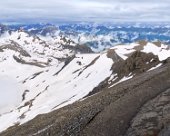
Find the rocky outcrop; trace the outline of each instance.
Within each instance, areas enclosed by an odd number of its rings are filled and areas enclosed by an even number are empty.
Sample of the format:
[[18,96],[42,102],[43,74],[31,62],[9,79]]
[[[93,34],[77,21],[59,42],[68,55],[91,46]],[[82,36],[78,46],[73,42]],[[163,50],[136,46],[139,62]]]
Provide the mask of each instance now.
[[[113,81],[112,82],[111,84],[117,83],[119,81],[124,77],[133,76],[131,75],[135,76],[147,71],[152,68],[158,65],[160,62],[157,56],[156,56],[151,53],[149,53],[149,54],[138,51],[133,52],[126,60],[124,60],[118,56],[114,50],[113,49],[109,49],[107,53],[107,57],[111,58],[113,61],[114,62],[111,70],[113,71],[113,74],[117,73],[117,79]],[[108,78],[102,82],[90,92],[88,96],[92,95],[99,92],[104,88],[110,86],[109,81],[110,78]]]
[[107,52],[107,57],[112,59],[114,63],[115,62],[123,61],[123,59],[116,53],[114,49],[109,49]]
[[74,51],[76,53],[93,53],[93,52],[90,47],[89,47],[85,45],[78,45],[74,46],[68,45],[63,45],[64,50],[65,49],[68,49]]
[[26,61],[19,56],[20,57],[18,57],[14,55],[13,54],[13,59],[17,62],[23,64],[31,65],[39,67],[43,67],[42,68],[49,65],[48,62],[44,63],[44,62],[30,61]]
[[154,67],[160,63],[159,58],[158,60],[158,56],[156,56],[151,53],[148,54],[143,52],[137,51],[136,51],[130,55],[126,60],[122,60],[117,62],[113,64],[112,69],[114,73],[117,73],[119,78],[121,78],[127,76],[131,73],[131,75],[134,75],[139,74],[145,72],[151,68]]
[[11,44],[1,45],[0,48],[1,53],[2,52],[7,49],[10,50],[12,50],[16,52],[20,53],[20,55],[27,57],[31,57],[29,53],[25,50],[17,43],[13,41],[11,41]]

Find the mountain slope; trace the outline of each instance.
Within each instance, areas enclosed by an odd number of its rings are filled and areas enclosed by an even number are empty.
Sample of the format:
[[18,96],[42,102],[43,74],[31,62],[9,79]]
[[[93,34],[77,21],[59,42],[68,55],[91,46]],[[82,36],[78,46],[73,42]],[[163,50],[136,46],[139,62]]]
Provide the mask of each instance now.
[[[88,47],[81,47],[81,45],[73,44],[69,39],[61,37],[51,39],[50,37],[34,36],[22,31],[17,31],[3,36],[0,40],[0,76],[4,78],[1,80],[7,82],[3,86],[7,86],[7,84],[11,82],[16,84],[14,91],[15,97],[12,92],[7,95],[2,91],[2,96],[5,96],[5,99],[11,99],[11,101],[4,101],[0,108],[4,111],[0,111],[0,122],[5,122],[0,125],[0,132],[14,125],[22,125],[40,114],[49,113],[77,101],[82,101],[87,96],[95,94],[106,88],[108,89],[113,87],[117,84],[139,75],[143,72],[146,72],[160,67],[163,63],[170,55],[170,50],[169,46],[159,43],[148,43],[144,41],[127,45],[121,45],[113,47],[100,53],[92,53]],[[122,66],[126,66],[127,70]]]
[[[139,119],[135,115],[141,110],[147,105],[151,107],[153,102],[159,97],[165,94],[169,97],[170,79],[170,65],[169,61],[166,61],[163,66],[154,70],[141,74],[129,80],[119,84],[111,88],[106,88],[101,92],[82,101],[77,102],[73,104],[52,112],[48,114],[40,115],[31,121],[18,127],[17,126],[13,127],[1,134],[1,135],[5,136],[32,135],[40,136],[75,135],[104,135],[109,136],[111,135],[116,136],[120,136],[126,134],[126,135],[137,134],[137,133],[142,136],[147,135],[152,136],[156,135],[160,132],[160,136],[170,131],[165,131],[169,124],[168,120],[162,120],[161,122],[165,124],[163,128],[156,123],[154,127],[141,125],[141,127],[145,128],[145,132],[140,134],[140,130],[136,129],[134,132],[131,130],[131,126],[129,126],[130,121],[134,118],[134,120]],[[148,114],[148,119],[144,119],[143,121],[147,122],[151,121],[149,117],[152,113]],[[164,115],[168,115],[169,111],[167,109]],[[166,99],[166,103],[168,104],[170,99]],[[159,105],[154,104],[159,109]],[[135,122],[140,124],[140,120]],[[128,127],[130,130],[127,131]]]

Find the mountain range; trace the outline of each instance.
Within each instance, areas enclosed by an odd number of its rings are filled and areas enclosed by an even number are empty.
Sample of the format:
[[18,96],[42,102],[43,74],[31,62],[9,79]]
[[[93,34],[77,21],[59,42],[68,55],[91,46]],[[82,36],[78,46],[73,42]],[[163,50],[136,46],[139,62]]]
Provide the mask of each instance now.
[[75,42],[80,44],[84,44],[90,47],[93,51],[98,52],[119,44],[127,44],[139,41],[140,40],[145,40],[151,42],[160,41],[164,43],[169,44],[170,43],[169,38],[170,40],[170,25],[167,23],[126,23],[104,24],[85,23],[81,23],[73,24],[75,23],[59,24],[56,25],[52,24],[45,24],[41,23],[43,24],[29,24],[31,25],[25,24],[19,24],[4,26],[5,25],[0,26],[1,30],[0,33],[7,31],[5,30],[14,31],[21,29],[23,29],[31,34],[35,35],[50,36],[54,36],[63,35],[67,37]]

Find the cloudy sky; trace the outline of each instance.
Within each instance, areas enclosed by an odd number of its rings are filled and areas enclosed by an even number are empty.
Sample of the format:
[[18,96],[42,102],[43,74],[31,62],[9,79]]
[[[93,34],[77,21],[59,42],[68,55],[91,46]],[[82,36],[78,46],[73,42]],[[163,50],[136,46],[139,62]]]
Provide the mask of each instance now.
[[133,21],[131,22],[140,21],[166,21],[170,21],[170,0],[0,0],[0,22],[54,22],[63,21],[61,22],[68,21],[87,21],[102,22],[125,21]]

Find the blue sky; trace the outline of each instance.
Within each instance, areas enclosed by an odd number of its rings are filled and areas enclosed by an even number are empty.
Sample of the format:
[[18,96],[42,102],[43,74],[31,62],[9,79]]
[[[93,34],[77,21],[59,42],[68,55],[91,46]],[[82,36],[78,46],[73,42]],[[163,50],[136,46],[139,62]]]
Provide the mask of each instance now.
[[132,0],[0,0],[0,7],[1,10],[0,15],[0,22],[52,22],[63,21],[61,22],[68,21],[83,21],[102,22],[125,21],[133,21],[131,22],[140,21],[148,21],[146,22],[153,21],[170,21],[170,0]]

